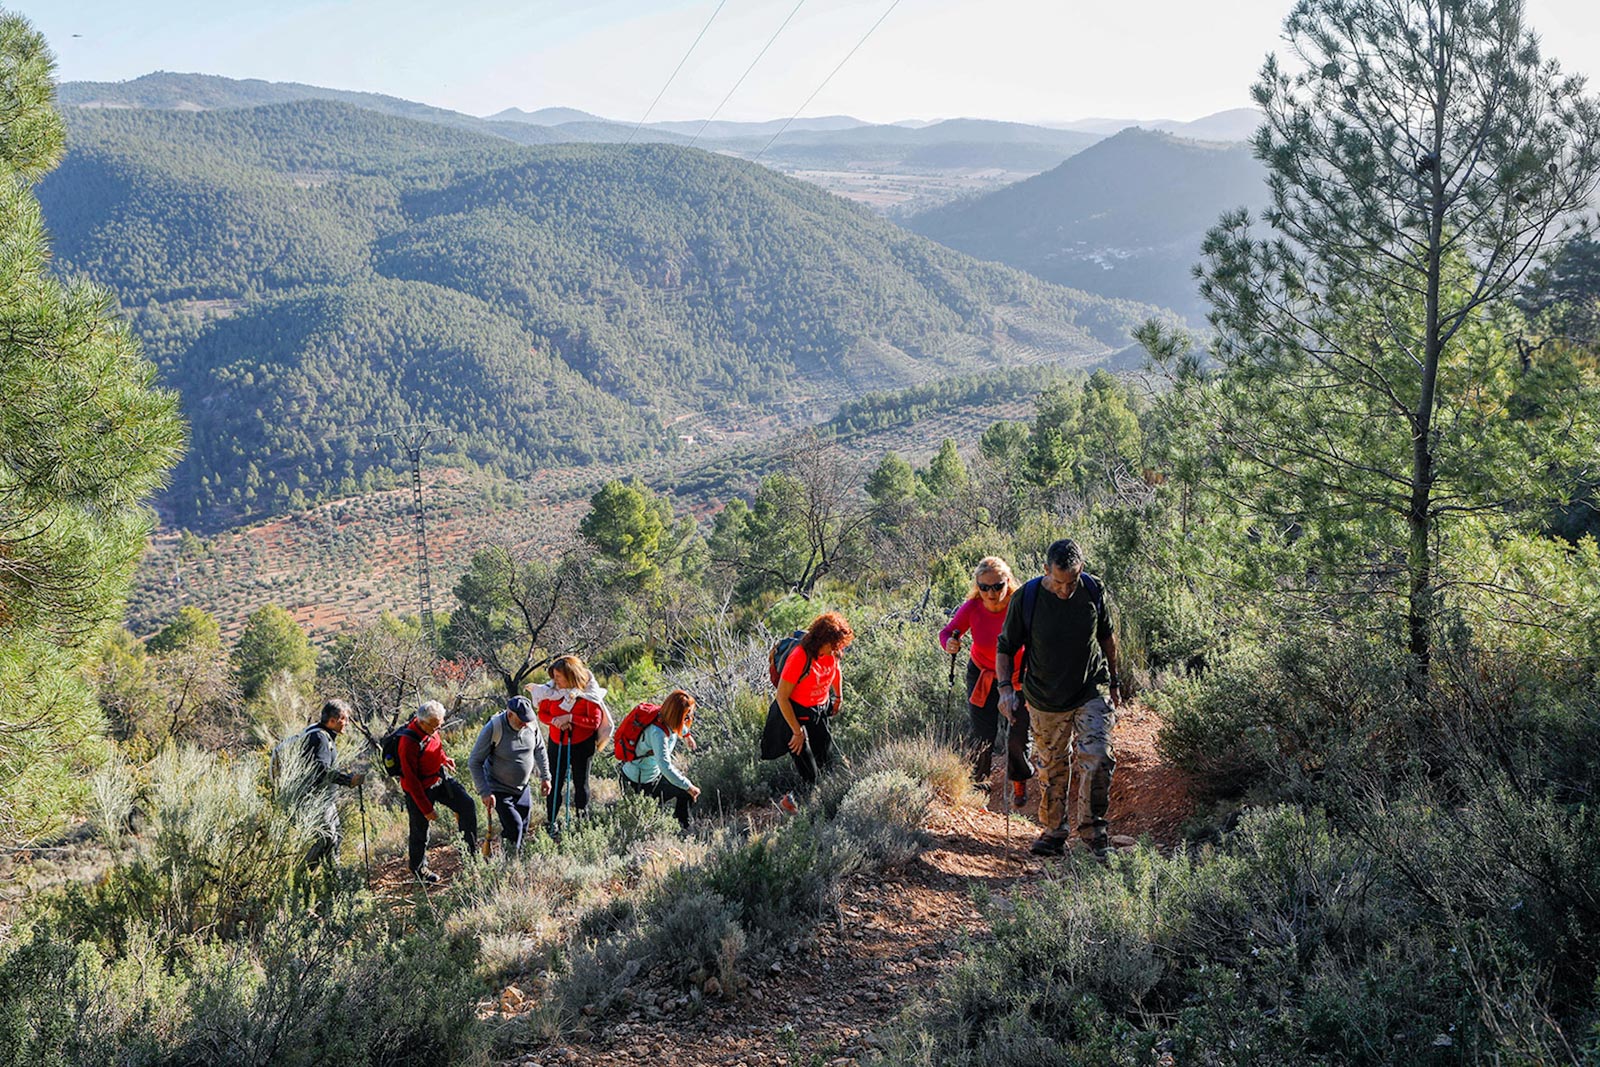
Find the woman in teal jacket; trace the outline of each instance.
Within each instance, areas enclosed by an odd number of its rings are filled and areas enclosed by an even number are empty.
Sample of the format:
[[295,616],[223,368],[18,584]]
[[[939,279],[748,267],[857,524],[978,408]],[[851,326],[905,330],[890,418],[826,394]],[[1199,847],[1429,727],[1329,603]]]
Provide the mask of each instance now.
[[671,761],[679,740],[688,735],[695,704],[694,698],[682,689],[672,692],[665,698],[653,722],[644,728],[636,744],[634,758],[620,763],[624,788],[631,792],[638,792],[675,803],[674,813],[681,827],[688,828],[691,806],[699,798],[700,790]]

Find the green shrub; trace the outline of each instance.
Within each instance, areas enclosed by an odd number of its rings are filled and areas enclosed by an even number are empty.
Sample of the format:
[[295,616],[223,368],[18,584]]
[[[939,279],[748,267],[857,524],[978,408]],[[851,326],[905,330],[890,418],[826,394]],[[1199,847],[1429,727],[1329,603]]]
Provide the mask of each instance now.
[[725,989],[733,990],[736,978],[735,966],[747,947],[746,935],[738,920],[736,907],[716,893],[687,887],[682,892],[662,894],[649,912],[648,934],[649,950],[667,969],[674,979],[681,981],[696,970],[719,973]]
[[747,841],[712,856],[703,873],[705,887],[733,905],[741,926],[756,939],[757,947],[766,947],[774,938],[785,937],[803,929],[823,914],[841,880],[863,863],[863,849],[835,827],[813,819],[795,818],[753,836]]
[[836,817],[838,827],[862,849],[868,859],[879,864],[897,865],[908,861],[920,851],[925,837],[924,829],[933,798],[929,786],[899,770],[884,770],[864,777],[853,785],[840,805]]

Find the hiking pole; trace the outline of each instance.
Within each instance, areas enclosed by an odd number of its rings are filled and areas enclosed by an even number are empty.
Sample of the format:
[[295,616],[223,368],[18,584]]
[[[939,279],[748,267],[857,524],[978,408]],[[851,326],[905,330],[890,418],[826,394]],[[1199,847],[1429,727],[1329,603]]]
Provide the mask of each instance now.
[[486,809],[484,831],[480,840],[480,849],[483,860],[487,861],[491,859],[491,846],[494,824],[494,816],[497,809],[497,799],[496,803],[491,805]]
[[370,855],[368,841],[367,820],[365,811],[364,794],[364,782],[357,785],[358,807],[362,828],[363,852],[364,869],[367,885],[370,890],[372,881],[370,870]]
[[1005,861],[1009,865],[1010,855],[1010,833],[1013,802],[1009,755],[1009,740],[1011,724],[1004,714],[997,711],[998,719],[996,735],[992,747],[999,749],[1004,768],[1003,773],[1005,844],[1004,849]]

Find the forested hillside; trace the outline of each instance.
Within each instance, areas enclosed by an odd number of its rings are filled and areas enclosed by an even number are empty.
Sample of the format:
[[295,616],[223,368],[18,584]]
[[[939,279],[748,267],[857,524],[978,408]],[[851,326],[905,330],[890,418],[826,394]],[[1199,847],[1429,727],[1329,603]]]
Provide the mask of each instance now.
[[661,416],[750,405],[812,422],[854,393],[1037,360],[1089,363],[1126,343],[1130,328],[1153,310],[1075,293],[942,249],[809,186],[736,161],[667,145],[528,147],[326,100],[217,111],[69,110],[69,156],[39,188],[62,274],[83,273],[115,288],[166,380],[181,391],[194,442],[163,502],[176,522],[208,529],[388,481],[396,455],[380,433],[402,422],[435,421],[453,433],[455,458],[521,475],[541,464],[615,460],[671,446]]
[[985,195],[924,212],[908,221],[910,228],[977,257],[1009,264],[1048,280],[1122,298],[1144,300],[1174,308],[1198,320],[1204,309],[1191,270],[1199,259],[1202,236],[1224,210],[1264,205],[1267,194],[1263,170],[1246,145],[1203,143],[1143,129],[1128,129],[1087,149],[1049,171]]

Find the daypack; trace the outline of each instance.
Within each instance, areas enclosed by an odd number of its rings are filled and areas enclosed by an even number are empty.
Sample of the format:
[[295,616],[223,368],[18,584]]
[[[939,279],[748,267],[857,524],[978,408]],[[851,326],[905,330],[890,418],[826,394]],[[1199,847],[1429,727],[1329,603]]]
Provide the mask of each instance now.
[[661,705],[650,703],[640,703],[628,712],[615,730],[613,741],[614,756],[620,762],[630,762],[637,757],[637,745],[644,732],[649,726],[657,724],[661,709]]
[[[791,635],[781,638],[772,648],[769,655],[769,676],[774,689],[778,686],[784,665],[793,649],[800,646],[806,632],[796,629]],[[815,658],[807,652],[805,666],[801,674],[802,679],[811,669]]]
[[400,778],[402,774],[399,752],[399,743],[402,735],[411,736],[420,749],[423,744],[423,737],[412,729],[408,723],[383,736],[380,742],[381,759],[385,773],[390,777]]

